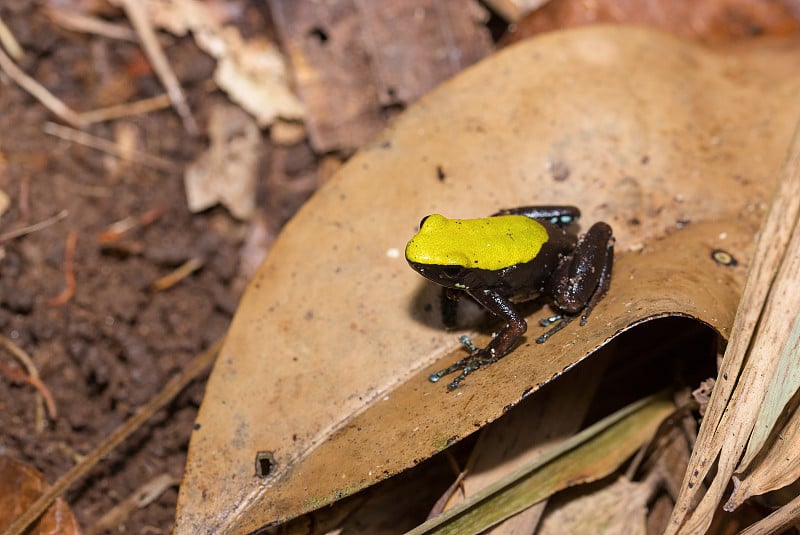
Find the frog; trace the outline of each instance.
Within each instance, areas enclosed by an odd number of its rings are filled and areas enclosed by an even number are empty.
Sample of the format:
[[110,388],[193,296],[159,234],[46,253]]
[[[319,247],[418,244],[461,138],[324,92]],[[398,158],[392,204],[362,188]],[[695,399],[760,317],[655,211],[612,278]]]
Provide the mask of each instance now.
[[429,375],[429,381],[436,383],[444,376],[461,371],[447,386],[447,392],[457,389],[469,374],[496,362],[511,352],[527,331],[528,323],[519,310],[519,303],[543,296],[551,300],[555,314],[540,321],[540,325],[550,328],[535,339],[540,345],[577,318],[583,327],[597,304],[609,292],[614,256],[614,238],[611,226],[603,221],[594,223],[585,234],[579,236],[575,227],[581,213],[577,207],[564,205],[533,205],[500,210],[488,217],[473,219],[449,219],[439,214],[431,214],[421,220],[418,231],[409,241],[405,250],[405,258],[413,270],[442,288],[442,315],[445,326],[452,326],[454,313],[446,303],[456,303],[464,293],[505,324],[484,348],[478,348],[466,337],[460,337],[470,354],[452,365]]

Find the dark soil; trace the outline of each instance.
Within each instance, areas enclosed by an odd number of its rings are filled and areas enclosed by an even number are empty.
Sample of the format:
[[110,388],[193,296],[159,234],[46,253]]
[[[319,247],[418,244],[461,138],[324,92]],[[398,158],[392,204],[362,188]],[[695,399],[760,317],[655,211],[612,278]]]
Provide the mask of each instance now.
[[[45,122],[56,120],[42,105],[0,73],[0,189],[11,198],[9,210],[0,216],[0,234],[47,219],[65,209],[69,215],[46,228],[0,242],[0,333],[29,353],[57,405],[58,417],[45,419],[44,431],[36,432],[35,390],[27,384],[15,384],[0,374],[0,453],[33,465],[52,483],[159,390],[187,361],[225,333],[254,262],[242,262],[244,241],[256,228],[269,238],[316,187],[314,156],[298,167],[296,158],[286,158],[294,168],[281,170],[282,181],[268,180],[268,156],[275,150],[264,140],[259,206],[270,206],[249,223],[236,222],[222,207],[194,215],[187,208],[181,171],[165,172],[129,163],[42,132]],[[75,110],[87,110],[164,93],[161,84],[144,65],[139,45],[60,30],[28,0],[2,0],[0,16],[26,51],[20,66]],[[190,433],[203,393],[203,376],[92,471],[90,476],[65,495],[84,530],[142,485],[163,472],[181,477]],[[172,109],[120,120],[136,130],[140,150],[171,160],[182,170],[207,144],[188,135]],[[190,99],[193,112],[202,126],[211,100],[225,97],[205,91],[202,84],[211,77],[213,64],[187,37],[170,44],[169,57]],[[133,533],[169,533],[174,518],[177,485],[148,506],[133,513],[118,529]],[[110,245],[97,239],[112,223],[156,209],[164,213],[153,222],[132,231]],[[49,302],[65,289],[65,245],[71,230],[78,236],[74,257],[75,292],[71,299],[59,305]],[[152,290],[152,283],[193,257],[202,260],[202,268],[165,291]],[[257,33],[267,24],[256,6],[242,14],[242,26]],[[113,140],[115,123],[91,126],[89,133]],[[311,154],[306,144],[278,149],[293,154]],[[0,361],[9,366],[17,364],[10,352],[0,348]],[[303,188],[290,184],[293,176],[303,177]]]

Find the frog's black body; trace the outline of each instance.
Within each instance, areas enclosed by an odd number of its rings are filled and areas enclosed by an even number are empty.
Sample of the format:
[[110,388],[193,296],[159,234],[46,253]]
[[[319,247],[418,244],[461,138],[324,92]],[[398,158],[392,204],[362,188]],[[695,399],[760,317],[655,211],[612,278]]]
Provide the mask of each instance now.
[[[527,329],[527,322],[517,311],[514,303],[535,297],[541,294],[550,296],[562,314],[549,320],[556,325],[535,340],[540,344],[580,314],[582,326],[597,303],[609,289],[613,256],[613,238],[610,226],[602,222],[595,223],[580,240],[568,226],[580,216],[578,208],[567,206],[532,206],[501,211],[493,216],[522,215],[538,222],[546,233],[545,238],[530,236],[542,246],[529,261],[512,263],[493,269],[484,269],[459,265],[414,261],[418,254],[409,252],[413,239],[407,248],[406,255],[411,267],[430,280],[444,287],[448,296],[455,297],[459,291],[464,291],[493,314],[508,322],[485,349],[472,348],[472,354],[451,366],[430,376],[431,380],[435,382],[445,375],[461,369],[461,374],[448,385],[448,391],[456,388],[462,379],[472,371],[495,361],[507,354]],[[484,222],[491,226],[491,219],[462,221]],[[522,241],[529,237],[522,235],[513,237]],[[443,305],[443,318],[449,313]]]

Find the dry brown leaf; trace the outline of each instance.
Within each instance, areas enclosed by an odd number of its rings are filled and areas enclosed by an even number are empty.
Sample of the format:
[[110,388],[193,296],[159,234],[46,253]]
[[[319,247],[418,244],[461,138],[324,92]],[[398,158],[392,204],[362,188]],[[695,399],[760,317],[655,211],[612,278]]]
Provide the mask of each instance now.
[[212,107],[208,126],[210,141],[210,148],[186,169],[184,180],[189,209],[194,212],[201,211],[221,202],[237,219],[250,219],[255,209],[255,199],[261,139],[259,129],[252,119],[238,108],[231,105],[219,103]]
[[267,126],[278,117],[296,120],[303,118],[305,114],[304,106],[289,88],[289,77],[284,59],[275,45],[267,41],[258,39],[245,40],[236,27],[224,25],[211,4],[194,0],[148,0],[147,5],[148,13],[154,24],[177,35],[183,35],[191,31],[199,47],[219,61],[214,77],[216,83],[235,102],[257,119],[260,126]]
[[800,459],[798,455],[800,440],[800,411],[795,410],[790,419],[759,459],[746,473],[733,476],[734,491],[724,508],[729,511],[741,505],[748,498],[782,488],[795,482],[800,476]]
[[620,23],[645,25],[671,32],[683,37],[712,41],[770,35],[787,35],[800,32],[800,5],[794,0],[778,0],[763,2],[748,0],[647,0],[597,0],[590,2],[579,0],[552,0],[539,10],[531,13],[516,23],[504,40],[508,44],[542,32],[595,23]]
[[[49,486],[42,475],[32,467],[28,465],[5,456],[0,456],[0,531],[4,532],[10,526],[12,521],[28,508]],[[47,535],[57,533],[61,535],[80,535],[81,530],[71,510],[64,500],[58,498],[55,502],[31,528],[25,534],[30,535]]]
[[484,22],[488,15],[476,0],[372,0],[368,2],[353,0],[336,0],[324,2],[299,2],[295,0],[268,0],[283,46],[290,58],[298,91],[309,111],[308,126],[311,142],[319,153],[337,150],[349,153],[373,138],[387,123],[387,108],[409,104],[440,83],[491,52],[492,43]]
[[[508,49],[453,79],[399,117],[392,128],[349,161],[287,225],[245,294],[211,378],[192,441],[181,493],[175,533],[242,533],[316,508],[417,463],[477,429],[630,326],[663,315],[695,316],[725,335],[732,323],[759,220],[800,110],[800,71],[794,69],[799,43],[782,43],[714,51],[648,30],[600,27],[546,35]],[[502,207],[554,202],[580,205],[587,223],[602,219],[613,225],[619,252],[612,288],[584,327],[573,324],[542,346],[525,342],[500,362],[470,376],[461,388],[448,395],[443,385],[428,383],[427,374],[461,354],[456,334],[442,330],[422,309],[435,295],[405,263],[401,253],[421,216],[437,211],[453,217],[481,217]],[[722,248],[739,261],[735,267],[712,260],[713,250]]]
[[654,492],[654,488],[657,482],[654,478],[641,482],[632,482],[622,476],[612,483],[600,489],[560,504],[545,515],[536,535],[559,535],[563,534],[580,535],[646,535],[647,504]]

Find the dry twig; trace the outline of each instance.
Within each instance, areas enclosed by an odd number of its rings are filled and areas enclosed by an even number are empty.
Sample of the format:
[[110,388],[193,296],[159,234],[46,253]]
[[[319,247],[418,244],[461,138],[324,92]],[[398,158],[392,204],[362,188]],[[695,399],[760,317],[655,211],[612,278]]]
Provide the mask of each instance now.
[[19,367],[15,365],[10,365],[0,361],[0,372],[8,378],[13,384],[28,384],[32,386],[37,390],[44,400],[46,407],[51,419],[57,418],[57,410],[54,399],[47,386],[40,379],[25,372]]
[[152,284],[152,288],[158,291],[163,291],[173,286],[199,269],[204,265],[204,261],[199,258],[191,258],[183,264],[167,275],[158,279]]
[[[37,389],[38,393],[36,400],[37,405],[36,410],[36,426],[38,432],[44,430],[44,403],[47,404],[48,411],[54,420],[57,415],[57,409],[53,398],[49,390],[41,380],[37,369],[31,357],[19,346],[7,337],[0,335],[0,345],[2,345],[24,365],[28,376],[22,380],[29,383]],[[12,376],[8,376],[13,380]]]
[[143,4],[138,0],[117,0],[117,4],[121,5],[139,37],[142,45],[157,75],[166,89],[176,111],[181,118],[186,129],[191,135],[197,135],[198,131],[197,123],[193,117],[178,79],[171,68],[148,17]]
[[102,244],[110,244],[119,240],[132,230],[136,228],[144,227],[154,222],[162,216],[166,211],[166,206],[161,205],[151,209],[137,216],[129,216],[115,222],[108,226],[106,230],[98,234],[97,241]]
[[97,17],[90,16],[74,11],[57,7],[54,5],[45,6],[45,14],[50,18],[52,22],[68,30],[97,35],[111,39],[137,42],[136,34],[129,28],[120,24],[111,23]]
[[162,171],[175,172],[179,170],[178,166],[174,163],[168,160],[139,151],[134,151],[129,154],[130,151],[124,149],[114,142],[50,122],[44,124],[44,132],[54,136],[102,151],[123,159]]
[[24,53],[21,47],[11,31],[5,24],[0,17],[0,43],[14,60],[19,61],[22,57]]
[[180,483],[180,479],[168,473],[162,473],[147,482],[135,490],[127,497],[106,513],[88,529],[87,535],[95,535],[101,533],[113,531],[119,526],[123,524],[133,511],[147,506],[167,489]]
[[70,230],[67,236],[64,253],[64,272],[66,284],[64,290],[57,296],[48,300],[47,303],[50,306],[59,306],[68,302],[74,295],[76,285],[76,281],[74,271],[74,258],[77,241],[77,232],[74,230]]
[[150,112],[166,108],[170,106],[170,99],[168,95],[164,94],[140,100],[133,102],[120,104],[85,112],[81,114],[81,118],[88,124],[92,124]]
[[35,98],[49,110],[64,121],[76,128],[82,128],[86,126],[79,115],[51,93],[34,79],[23,72],[5,52],[0,47],[0,68],[16,83]]
[[49,218],[37,223],[9,231],[0,235],[0,243],[14,239],[43,229],[54,224],[68,216],[68,210],[62,210],[57,214]]

